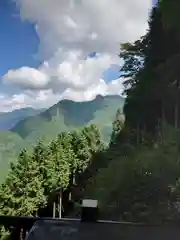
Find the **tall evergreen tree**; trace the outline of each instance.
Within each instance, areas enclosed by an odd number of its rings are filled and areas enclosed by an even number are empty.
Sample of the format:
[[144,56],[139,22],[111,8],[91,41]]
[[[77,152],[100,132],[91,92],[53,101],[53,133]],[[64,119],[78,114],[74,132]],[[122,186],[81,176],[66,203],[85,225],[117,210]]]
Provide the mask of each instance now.
[[[178,50],[180,45],[178,44],[177,37],[177,33],[173,28],[168,30],[164,28],[162,20],[162,13],[160,8],[158,7],[152,9],[149,22],[149,29],[146,35],[133,44],[124,44],[120,56],[125,60],[122,69],[125,73],[125,80],[127,75],[127,80],[130,84],[126,92],[127,94],[127,98],[124,107],[124,112],[126,117],[125,126],[131,128],[132,132],[136,132],[140,141],[142,138],[142,132],[149,132],[156,136],[158,126],[162,121],[166,121],[176,126],[179,118],[179,83],[178,79],[179,71],[174,61],[178,61],[178,54],[174,55]],[[135,61],[135,59],[141,59],[141,64]],[[130,62],[133,66],[131,68]],[[133,54],[131,53],[133,48]]]
[[17,164],[11,164],[11,170],[5,182],[0,189],[0,202],[2,211],[4,215],[14,215],[18,216],[35,215],[37,212],[40,206],[45,204],[46,200],[44,194],[41,181],[37,173],[37,166],[36,162],[33,162],[24,149],[20,154]]
[[111,148],[113,144],[116,143],[117,143],[117,137],[120,133],[123,127],[122,114],[122,110],[120,109],[118,109],[116,113],[115,119],[114,120],[112,124],[112,132],[110,142],[110,144]]

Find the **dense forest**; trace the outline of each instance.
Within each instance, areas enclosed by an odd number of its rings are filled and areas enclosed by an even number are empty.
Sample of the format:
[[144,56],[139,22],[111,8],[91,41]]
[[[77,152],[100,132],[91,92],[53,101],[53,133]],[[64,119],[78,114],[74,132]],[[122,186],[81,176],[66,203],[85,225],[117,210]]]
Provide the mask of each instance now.
[[[49,198],[53,191],[60,187],[62,190],[62,199],[64,194],[69,195],[73,192],[71,186],[82,185],[80,176],[91,162],[93,157],[97,152],[100,153],[104,148],[99,131],[94,124],[80,130],[67,133],[60,133],[55,140],[48,145],[44,145],[42,142],[38,142],[31,155],[25,150],[21,151],[18,159],[15,163],[11,163],[11,167],[5,181],[0,188],[0,215],[19,216],[48,216],[52,217],[52,211],[48,211]],[[7,232],[3,229],[2,234]],[[52,210],[52,203],[50,206]],[[67,202],[69,199],[68,195]]]
[[[99,199],[101,209],[103,218],[108,218],[119,220],[160,223],[179,220],[180,174],[180,109],[179,66],[180,34],[179,25],[180,21],[179,14],[179,9],[180,5],[178,1],[163,0],[159,2],[157,7],[152,8],[149,17],[149,28],[145,35],[133,43],[125,43],[121,44],[121,49],[120,56],[124,61],[121,71],[123,72],[126,98],[124,107],[125,121],[123,128],[116,134],[112,134],[113,138],[110,143],[109,147],[106,151],[106,156],[109,160],[108,168],[103,168],[87,182],[86,192],[87,196]],[[117,125],[115,120],[115,128],[117,132]]]
[[[151,10],[149,20],[149,28],[146,34],[133,43],[122,43],[120,57],[125,61],[121,69],[123,73],[126,97],[124,108],[125,120],[123,125],[120,118],[121,113],[118,109],[113,124],[113,130],[108,148],[104,146],[98,128],[94,125],[89,125],[81,130],[61,133],[48,146],[39,141],[30,155],[26,150],[20,152],[17,162],[11,164],[11,168],[5,181],[0,188],[0,215],[42,215],[40,210],[47,208],[49,197],[52,191],[59,187],[62,189],[64,195],[72,194],[72,185],[84,191],[78,196],[96,198],[99,202],[100,212],[103,218],[127,221],[160,223],[179,221],[180,191],[180,87],[178,62],[180,62],[180,30],[179,26],[180,20],[179,14],[180,5],[179,1],[161,0],[157,7]],[[6,236],[6,231],[2,228],[2,236]],[[69,212],[64,210],[64,214],[68,216]]]

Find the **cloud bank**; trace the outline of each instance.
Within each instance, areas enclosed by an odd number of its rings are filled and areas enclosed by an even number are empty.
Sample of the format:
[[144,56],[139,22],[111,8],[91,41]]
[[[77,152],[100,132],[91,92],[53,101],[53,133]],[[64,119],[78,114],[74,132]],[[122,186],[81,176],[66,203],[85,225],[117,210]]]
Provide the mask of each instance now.
[[[49,106],[61,99],[66,98],[77,101],[87,101],[92,99],[98,94],[106,95],[111,94],[122,94],[122,78],[115,79],[111,82],[106,82],[103,78],[103,72],[112,65],[116,64],[120,65],[120,60],[117,56],[119,52],[120,43],[122,42],[135,40],[145,33],[147,26],[148,15],[152,4],[151,0],[110,0],[90,0],[17,0],[16,2],[19,9],[21,19],[35,24],[37,33],[40,41],[38,56],[43,63],[36,69],[24,66],[19,69],[12,69],[3,76],[3,84],[13,89],[19,89],[19,94],[15,93],[9,96],[4,97],[0,105],[4,102],[6,110],[11,96],[13,108],[17,108],[21,105],[25,106],[40,107]],[[98,52],[94,58],[86,57],[92,52]]]

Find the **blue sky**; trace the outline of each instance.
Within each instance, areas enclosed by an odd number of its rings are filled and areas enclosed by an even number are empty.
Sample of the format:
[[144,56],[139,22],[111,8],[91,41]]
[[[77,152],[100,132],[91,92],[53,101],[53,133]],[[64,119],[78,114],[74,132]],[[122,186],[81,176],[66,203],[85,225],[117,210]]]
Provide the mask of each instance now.
[[[27,21],[22,21],[19,16],[19,14],[14,3],[10,0],[0,0],[0,14],[1,18],[0,25],[0,67],[0,77],[7,73],[9,69],[14,69],[18,68],[22,66],[37,67],[40,63],[37,58],[36,54],[38,50],[39,40],[34,28],[34,26]],[[113,68],[113,67],[106,70],[103,75],[103,78],[107,81],[118,78],[120,73],[117,71],[117,67]],[[94,56],[94,52],[93,54],[89,56]]]
[[31,67],[35,67],[40,63],[34,57],[37,51],[38,47],[38,38],[34,29],[34,26],[30,24],[26,21],[27,22],[22,22],[19,16],[16,15],[17,11],[15,5],[11,0],[1,0],[0,7],[0,14],[1,18],[0,25],[0,63],[0,76],[2,76],[10,69],[14,68],[18,68],[24,65],[33,66]]
[[154,6],[157,4],[158,0],[152,0],[153,7]]
[[[147,26],[146,22],[149,12],[149,7],[152,3],[142,0],[136,4],[131,0],[127,1],[121,0],[102,1],[80,2],[75,1],[72,7],[73,0],[60,1],[54,0],[45,1],[41,0],[0,0],[0,107],[0,111],[7,111],[21,107],[31,106],[32,107],[47,107],[62,99],[66,98],[77,101],[87,101],[92,99],[98,94],[106,95],[111,94],[121,94],[123,90],[122,80],[120,77],[120,66],[109,64],[113,63],[120,64],[119,54],[121,42],[133,41],[140,37],[144,32]],[[17,10],[14,1],[21,1],[21,8]],[[89,56],[78,55],[79,52],[87,54],[89,51]],[[27,19],[36,23],[36,31],[34,25],[30,23]],[[125,13],[119,14],[119,9],[123,9]],[[137,9],[132,15],[132,6]],[[21,21],[22,14],[26,21]],[[99,53],[97,57],[95,52],[90,51],[95,51]],[[107,8],[111,14],[107,13]],[[94,59],[87,59],[89,57]]]

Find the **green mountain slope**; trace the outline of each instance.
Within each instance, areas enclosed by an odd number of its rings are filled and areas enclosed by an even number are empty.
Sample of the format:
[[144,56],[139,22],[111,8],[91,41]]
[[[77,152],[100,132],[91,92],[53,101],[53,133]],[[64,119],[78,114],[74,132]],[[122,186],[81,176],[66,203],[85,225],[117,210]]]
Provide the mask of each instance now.
[[0,182],[4,179],[7,174],[8,169],[9,167],[9,163],[16,160],[20,150],[23,146],[23,139],[17,134],[8,131],[6,132],[0,132]]
[[109,137],[111,133],[111,126],[117,110],[118,108],[122,108],[124,103],[124,98],[120,96],[107,96],[105,97],[101,96],[97,96],[94,100],[86,102],[76,102],[69,100],[63,100],[53,106],[47,110],[35,116],[29,117],[19,122],[16,126],[11,129],[12,132],[19,134],[22,138],[26,138],[26,140],[29,144],[33,142],[38,138],[43,138],[47,140],[50,140],[56,136],[58,132],[64,131],[68,131],[76,128],[80,128],[88,124],[96,124],[100,129],[103,135],[105,141],[108,141]]
[[21,120],[25,119],[25,118],[30,116],[34,116],[45,110],[46,109],[39,109],[27,108],[23,108],[21,109],[15,110],[11,112],[0,112],[0,131],[7,131],[12,128]]
[[[61,101],[43,112],[41,112],[43,110],[37,110],[37,112],[40,111],[40,113],[35,116],[30,116],[25,118],[21,120],[9,131],[0,131],[0,183],[6,175],[11,161],[16,161],[19,152],[21,148],[26,148],[31,151],[33,146],[39,138],[42,139],[45,144],[55,138],[57,134],[63,131],[69,131],[77,128],[81,128],[86,125],[91,124],[96,124],[100,129],[105,142],[108,142],[110,135],[112,131],[112,122],[114,119],[116,112],[118,108],[122,108],[124,103],[124,99],[120,96],[109,96],[103,97],[98,95],[94,100],[87,102],[77,102],[66,100]],[[11,114],[15,116],[22,116],[26,114],[35,114],[36,110],[33,109],[21,109],[11,113],[9,113],[10,118],[9,121],[18,118],[13,118]],[[9,114],[3,116],[4,120]]]
[[31,108],[22,108],[24,109],[13,110],[15,111],[4,113],[0,113],[0,182],[2,182],[7,174],[7,172],[9,168],[9,163],[12,162],[16,161],[19,153],[22,148],[27,146],[27,143],[17,133],[14,133],[8,130],[15,125],[18,121],[23,119],[29,116],[33,116],[43,111],[43,109],[38,109],[38,110]]

